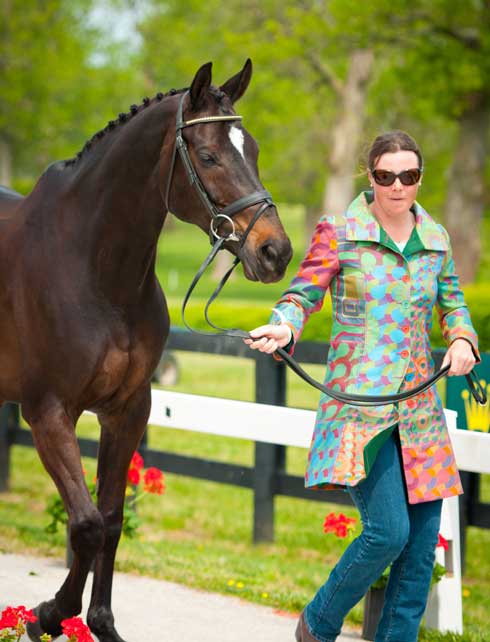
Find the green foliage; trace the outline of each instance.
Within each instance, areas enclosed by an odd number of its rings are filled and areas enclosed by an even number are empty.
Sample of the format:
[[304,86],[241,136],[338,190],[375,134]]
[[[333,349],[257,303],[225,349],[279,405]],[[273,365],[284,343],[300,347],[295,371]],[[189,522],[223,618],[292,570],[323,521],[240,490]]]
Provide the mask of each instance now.
[[[142,62],[156,88],[165,79],[191,79],[196,69],[196,61],[216,60],[215,78],[220,82],[240,68],[246,57],[252,57],[255,67],[253,82],[239,110],[261,146],[260,168],[263,181],[280,200],[318,207],[324,189],[327,157],[330,144],[329,125],[339,112],[339,99],[330,81],[317,67],[317,58],[341,82],[347,71],[346,58],[356,40],[355,47],[366,46],[362,35],[360,14],[368,21],[372,11],[366,3],[361,10],[358,2],[333,0],[327,10],[323,2],[294,3],[270,0],[266,2],[230,0],[225,5],[217,0],[204,3],[182,3],[178,0],[153,1],[153,9],[139,27],[143,39]],[[174,64],[170,67],[159,53],[164,46]],[[169,30],[182,36],[169,42],[166,35]]]
[[432,574],[430,588],[431,586],[431,588],[441,580],[446,574],[446,570],[444,566],[437,562],[435,562]]
[[46,510],[46,513],[51,517],[51,521],[45,528],[46,533],[50,534],[54,534],[58,532],[58,526],[65,526],[68,522],[68,517],[62,500],[59,495],[54,495],[48,499]]
[[46,165],[60,158],[73,156],[88,138],[105,124],[105,120],[121,110],[123,97],[135,86],[135,74],[130,66],[120,67],[114,46],[104,46],[102,34],[89,23],[88,16],[95,3],[91,0],[48,0],[41,2],[34,0],[10,0],[2,5],[2,20],[0,24],[0,91],[2,98],[0,105],[0,140],[7,144],[13,156],[16,186],[23,188],[19,181],[26,176],[38,175]]
[[[46,533],[53,535],[57,533],[59,527],[65,528],[68,523],[68,517],[62,500],[58,493],[48,498],[46,509],[46,513],[50,516],[51,521],[45,528]],[[125,503],[122,530],[122,534],[130,538],[135,537],[142,521],[137,514],[135,509],[129,498]],[[97,499],[96,484],[92,482],[87,484],[92,499],[95,503]]]
[[389,575],[390,573],[391,567],[387,567],[383,572],[381,576],[374,582],[372,583],[371,588],[376,589],[381,589],[385,588],[388,582]]
[[[443,578],[446,573],[446,570],[444,566],[435,561],[432,573],[430,587],[431,588],[436,584]],[[386,587],[389,578],[391,567],[387,567],[384,571],[380,577],[376,581],[372,583],[371,588],[378,589],[382,589]]]
[[124,511],[122,529],[122,534],[129,538],[135,538],[141,525],[141,519],[134,508],[130,503],[126,502],[125,504]]

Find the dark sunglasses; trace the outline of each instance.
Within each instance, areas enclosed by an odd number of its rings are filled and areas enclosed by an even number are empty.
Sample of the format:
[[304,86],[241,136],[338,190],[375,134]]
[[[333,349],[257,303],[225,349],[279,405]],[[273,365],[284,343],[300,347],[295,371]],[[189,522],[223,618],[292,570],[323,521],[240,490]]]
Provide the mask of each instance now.
[[376,183],[382,186],[391,186],[398,177],[402,185],[409,186],[415,185],[420,179],[422,172],[421,168],[414,168],[412,169],[405,170],[397,174],[388,170],[376,169],[371,170],[371,173]]

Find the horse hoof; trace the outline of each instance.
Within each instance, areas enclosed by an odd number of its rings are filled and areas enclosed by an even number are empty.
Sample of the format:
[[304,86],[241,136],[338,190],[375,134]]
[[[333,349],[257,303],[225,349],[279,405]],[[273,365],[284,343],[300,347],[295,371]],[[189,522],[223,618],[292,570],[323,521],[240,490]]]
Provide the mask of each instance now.
[[56,608],[54,600],[48,602],[43,602],[33,609],[32,608],[34,614],[38,619],[34,622],[28,622],[26,625],[26,631],[29,638],[32,642],[41,642],[41,636],[46,633],[49,633],[52,637],[54,639],[63,633],[59,624],[51,628],[46,627],[46,630],[40,620],[43,618],[43,624],[44,620],[43,614],[47,614],[46,611],[52,611],[53,607]]
[[101,642],[125,642],[119,635],[115,629],[116,628],[108,629],[103,631],[99,631],[91,630],[91,631],[97,638]]
[[91,631],[97,638],[98,642],[126,642],[119,635],[116,630],[113,624],[106,622],[95,622],[93,618],[88,618],[88,624]]

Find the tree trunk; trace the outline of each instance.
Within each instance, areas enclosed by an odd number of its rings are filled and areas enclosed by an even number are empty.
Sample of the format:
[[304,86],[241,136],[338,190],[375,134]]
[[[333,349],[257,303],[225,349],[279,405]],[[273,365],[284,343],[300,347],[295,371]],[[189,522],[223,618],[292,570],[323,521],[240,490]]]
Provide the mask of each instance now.
[[0,139],[0,184],[11,188],[12,172],[12,159],[10,147],[8,143],[2,139]]
[[452,165],[450,169],[445,208],[445,223],[451,239],[456,270],[463,284],[474,280],[479,263],[481,251],[481,225],[484,208],[484,179],[485,163],[489,148],[490,108],[490,96],[482,92],[472,96],[467,107],[461,116],[458,140]]
[[305,209],[305,238],[306,246],[307,248],[310,242],[318,220],[323,213],[319,208],[319,206],[308,205]]
[[332,140],[332,147],[328,162],[329,175],[327,181],[324,199],[324,212],[333,215],[342,213],[351,201],[354,195],[354,181],[359,151],[359,145],[364,124],[366,92],[373,68],[374,56],[372,51],[367,49],[353,51],[350,58],[348,75],[340,94],[339,116],[333,127]]

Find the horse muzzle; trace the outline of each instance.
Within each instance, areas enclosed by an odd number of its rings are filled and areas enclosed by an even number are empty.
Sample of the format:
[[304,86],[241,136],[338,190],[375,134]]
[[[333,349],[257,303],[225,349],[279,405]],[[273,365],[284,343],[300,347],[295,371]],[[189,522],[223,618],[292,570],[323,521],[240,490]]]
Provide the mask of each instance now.
[[292,249],[289,237],[285,236],[281,238],[268,238],[251,249],[250,242],[246,243],[242,251],[240,256],[243,266],[245,275],[249,280],[270,283],[278,281],[283,278],[286,269],[292,257]]

